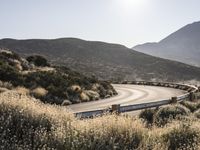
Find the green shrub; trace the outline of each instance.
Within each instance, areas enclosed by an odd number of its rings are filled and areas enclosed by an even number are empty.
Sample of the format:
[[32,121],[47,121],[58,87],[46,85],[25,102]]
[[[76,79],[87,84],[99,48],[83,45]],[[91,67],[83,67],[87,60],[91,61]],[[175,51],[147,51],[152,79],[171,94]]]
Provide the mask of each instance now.
[[155,115],[155,120],[154,120],[156,125],[159,126],[163,126],[168,123],[173,119],[175,119],[182,116],[187,116],[189,114],[189,110],[185,107],[180,105],[170,105],[163,107],[158,110]]
[[15,87],[16,86],[20,84],[23,84],[23,76],[19,73],[17,69],[5,63],[0,61],[0,80],[3,81],[12,83]]
[[154,116],[157,110],[155,109],[146,109],[142,111],[141,111],[139,115],[139,118],[144,119],[144,120],[147,124],[148,125],[149,125],[153,124],[154,118]]
[[182,149],[197,149],[197,146],[199,142],[200,136],[198,131],[194,129],[191,128],[190,125],[188,125],[182,124],[181,126],[173,128],[172,130],[162,136],[165,143],[168,147],[167,149],[171,150]]
[[[47,99],[42,99],[43,101],[57,104],[61,104],[62,102],[61,98],[62,99],[68,99],[68,97],[67,88],[69,87],[68,82],[68,80],[63,77],[60,73],[54,72],[33,72],[35,73],[31,73],[26,76],[24,85],[25,87],[33,89],[37,87],[41,87],[45,88],[48,92],[48,95],[51,97],[48,102],[48,96]],[[58,100],[59,99],[61,100]]]
[[44,67],[45,66],[49,66],[48,61],[47,63],[47,59],[42,56],[38,55],[33,55],[35,56],[30,56],[26,58],[27,61],[34,64],[36,66],[40,66]]
[[11,58],[12,59],[21,60],[20,56],[17,54],[13,52],[9,51],[5,52],[1,52],[0,55],[1,60],[2,59],[6,59]]

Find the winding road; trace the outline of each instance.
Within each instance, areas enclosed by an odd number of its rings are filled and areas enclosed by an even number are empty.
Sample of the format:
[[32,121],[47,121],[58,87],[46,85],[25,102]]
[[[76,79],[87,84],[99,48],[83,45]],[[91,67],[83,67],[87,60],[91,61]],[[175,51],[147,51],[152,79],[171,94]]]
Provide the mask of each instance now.
[[90,102],[75,104],[69,106],[69,109],[71,109],[71,111],[75,113],[79,112],[95,110],[104,108],[108,108],[110,106],[114,104],[128,105],[133,104],[137,104],[149,102],[159,101],[163,99],[167,99],[171,97],[181,95],[187,92],[178,89],[162,87],[154,86],[135,85],[125,84],[113,84],[114,88],[117,90],[118,94],[118,95],[115,96],[110,98]]

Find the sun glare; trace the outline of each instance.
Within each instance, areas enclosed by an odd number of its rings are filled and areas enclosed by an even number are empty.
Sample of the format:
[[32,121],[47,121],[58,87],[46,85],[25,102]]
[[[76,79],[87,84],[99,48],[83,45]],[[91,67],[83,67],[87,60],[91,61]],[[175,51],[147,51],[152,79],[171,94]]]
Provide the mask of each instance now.
[[144,0],[117,0],[120,2],[121,6],[128,7],[126,8],[130,8],[133,7],[131,8],[135,7],[139,7],[143,5],[144,4]]
[[116,4],[122,9],[123,9],[123,11],[127,12],[139,10],[144,9],[144,5],[146,1],[147,0],[115,0]]

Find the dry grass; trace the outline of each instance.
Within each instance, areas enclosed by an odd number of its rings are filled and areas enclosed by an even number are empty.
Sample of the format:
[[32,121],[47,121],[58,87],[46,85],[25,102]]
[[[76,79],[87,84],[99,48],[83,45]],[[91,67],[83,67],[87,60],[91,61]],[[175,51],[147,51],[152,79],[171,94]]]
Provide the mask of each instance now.
[[109,149],[118,150],[129,150],[133,149],[144,150],[181,149],[183,148],[188,149],[198,149],[199,143],[199,124],[198,120],[192,118],[179,121],[175,120],[163,128],[154,126],[150,128],[145,127],[145,125],[140,119],[136,117],[109,115],[92,119],[84,120],[77,120],[71,113],[67,111],[65,107],[44,104],[33,98],[25,95],[21,95],[16,91],[7,91],[0,94],[0,115],[1,113],[0,122],[0,143],[1,149],[44,149],[73,150],[111,150]]
[[24,87],[17,87],[16,86],[15,91],[17,91],[17,93],[25,95],[28,95],[30,92],[30,90]]

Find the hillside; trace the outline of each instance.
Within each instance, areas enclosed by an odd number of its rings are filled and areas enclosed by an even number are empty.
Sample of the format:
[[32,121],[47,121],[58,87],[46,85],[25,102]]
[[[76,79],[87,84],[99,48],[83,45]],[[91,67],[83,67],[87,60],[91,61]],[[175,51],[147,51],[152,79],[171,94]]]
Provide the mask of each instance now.
[[33,97],[37,98],[46,103],[68,105],[72,103],[77,103],[96,100],[103,98],[110,97],[117,94],[113,87],[107,82],[98,80],[94,77],[90,78],[62,66],[53,66],[49,64],[47,60],[43,57],[38,55],[30,56],[26,58],[22,58],[17,54],[5,49],[0,49],[0,87],[0,91],[3,91],[7,89],[14,90],[20,92],[22,96],[25,95],[29,95]]
[[159,42],[157,43],[147,43],[133,47],[134,50],[155,56],[178,61],[192,65],[196,66],[200,66],[200,58],[199,60],[200,54],[200,22],[196,22],[185,26],[177,31],[173,33]]
[[61,64],[80,72],[88,76],[96,75],[99,79],[108,80],[151,80],[174,81],[179,81],[197,79],[195,80],[200,80],[200,69],[181,63],[150,56],[127,48],[124,46],[116,44],[112,44],[100,42],[85,41],[83,40],[72,38],[61,38],[63,39],[45,40],[40,39],[24,40],[4,39],[0,40],[0,47],[11,49],[23,56],[26,56],[36,54],[42,55],[48,58],[54,64]]

